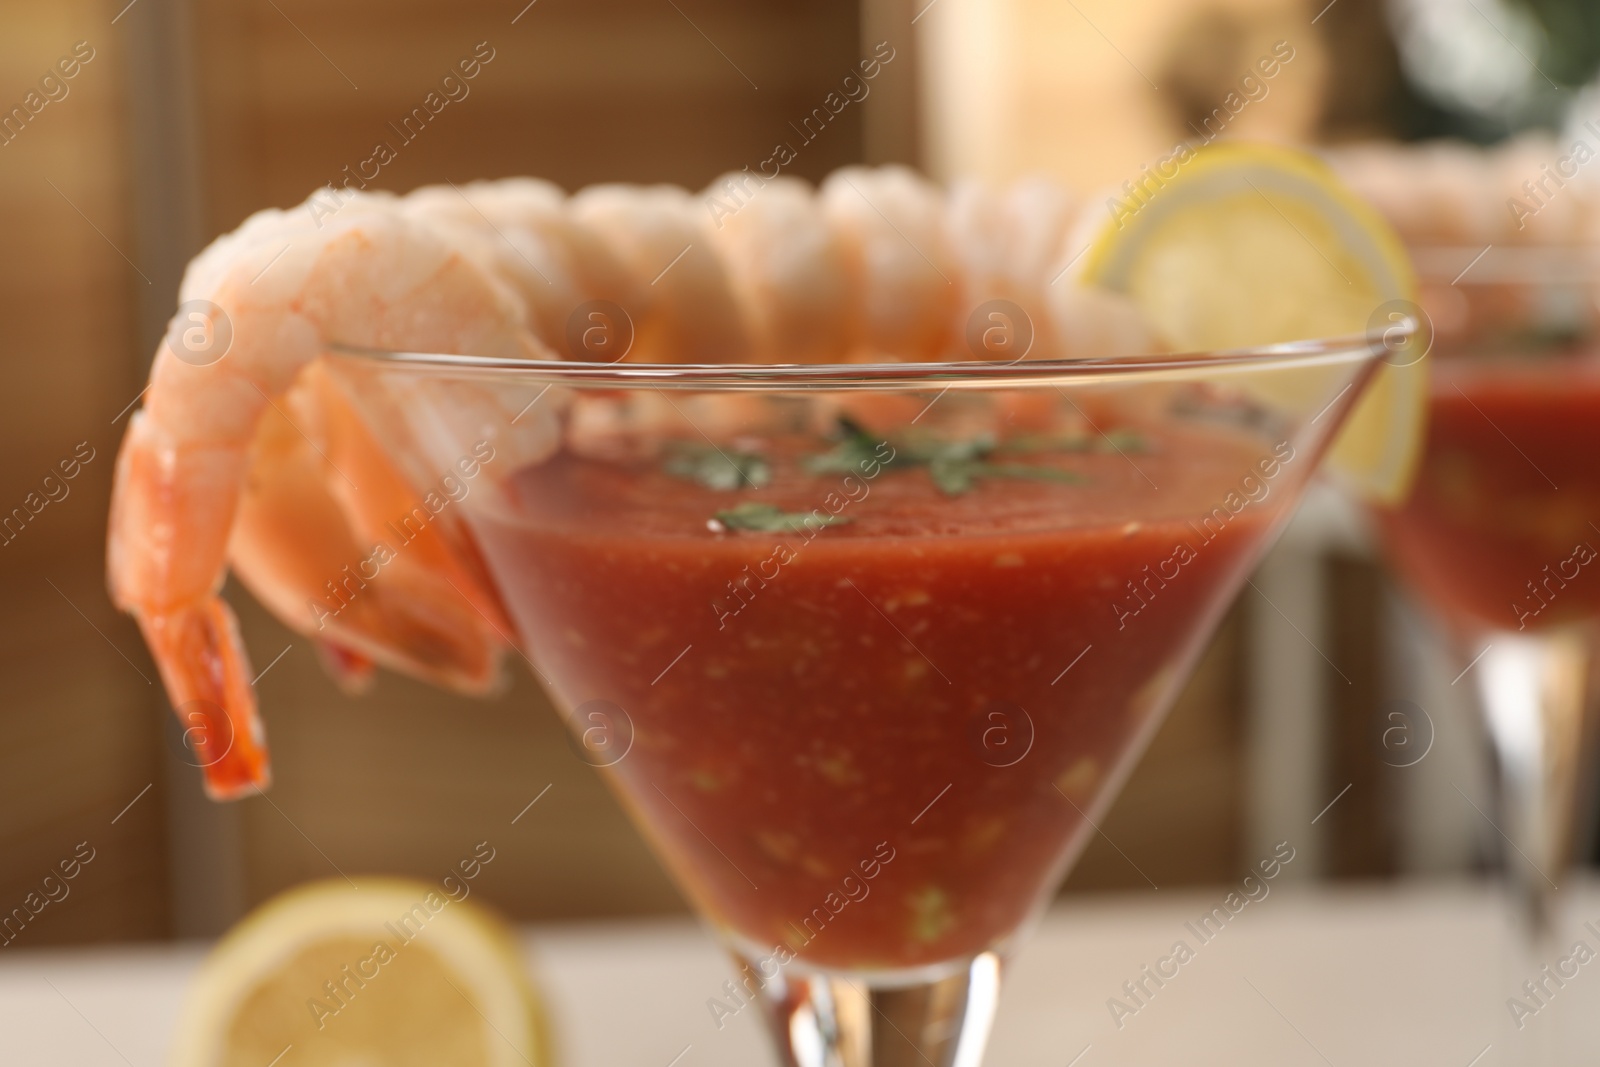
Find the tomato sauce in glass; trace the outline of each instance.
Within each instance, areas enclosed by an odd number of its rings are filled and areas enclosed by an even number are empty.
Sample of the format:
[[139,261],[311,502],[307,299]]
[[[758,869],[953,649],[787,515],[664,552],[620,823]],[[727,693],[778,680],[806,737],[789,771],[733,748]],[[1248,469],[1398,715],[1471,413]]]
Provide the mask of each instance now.
[[[563,453],[516,473],[505,487],[510,503],[473,516],[474,532],[528,653],[568,711],[599,707],[631,724],[631,745],[606,773],[669,867],[713,922],[750,956],[779,950],[808,966],[893,971],[968,957],[1006,942],[1044,900],[1185,675],[1225,606],[1313,467],[1314,458],[1240,428],[1177,421],[1141,429],[1147,450],[1054,456],[1049,462],[1082,476],[1081,485],[1026,478],[980,478],[960,496],[941,492],[926,470],[891,460],[873,477],[807,473],[798,441],[770,443],[771,484],[726,493],[665,473],[659,460],[609,461]],[[806,532],[741,530],[708,520],[750,499],[793,513],[832,512],[847,520]]]
[[1404,506],[1377,513],[1386,551],[1404,580],[1456,628],[1532,629],[1600,614],[1600,387],[1600,359],[1590,358],[1510,362],[1440,361],[1433,369],[1427,438],[1416,482]]

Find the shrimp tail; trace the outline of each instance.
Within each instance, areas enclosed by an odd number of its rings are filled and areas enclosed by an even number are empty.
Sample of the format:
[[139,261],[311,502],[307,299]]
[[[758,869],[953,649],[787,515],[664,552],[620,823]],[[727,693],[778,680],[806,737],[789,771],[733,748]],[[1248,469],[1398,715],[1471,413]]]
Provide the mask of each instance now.
[[328,639],[317,639],[314,644],[323,667],[344,693],[358,695],[370,689],[376,674],[376,662],[371,658],[347,646]]
[[205,792],[214,800],[236,799],[267,789],[271,778],[263,728],[258,716],[249,663],[234,614],[223,600],[212,596],[199,603],[157,613],[140,613],[138,622],[184,729],[184,739],[204,773]]

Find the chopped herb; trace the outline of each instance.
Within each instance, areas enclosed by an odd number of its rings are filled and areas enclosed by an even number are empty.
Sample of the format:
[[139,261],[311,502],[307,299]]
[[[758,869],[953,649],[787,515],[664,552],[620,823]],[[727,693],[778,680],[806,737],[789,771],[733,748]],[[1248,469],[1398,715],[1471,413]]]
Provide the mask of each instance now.
[[1073,471],[1047,466],[1016,464],[992,463],[979,460],[960,460],[944,459],[929,463],[929,474],[939,489],[948,495],[959,495],[970,490],[977,478],[984,477],[1014,478],[1057,482],[1063,484],[1083,484],[1087,479]]
[[981,459],[995,449],[994,439],[986,434],[964,441],[944,441],[932,439],[913,439],[906,442],[905,447],[907,458],[912,464],[971,461]]
[[800,512],[786,513],[774,504],[750,501],[716,513],[716,519],[730,529],[766,532],[778,532],[801,533],[806,531],[808,524],[827,526],[847,523],[851,520],[846,517],[815,512]]
[[1052,451],[1069,453],[1102,452],[1144,453],[1150,450],[1146,438],[1136,430],[1124,428],[1093,435],[1085,433],[1057,436],[1038,434],[1026,434],[1010,439],[998,447],[997,451],[1024,454]]
[[1127,453],[1143,453],[1148,451],[1148,444],[1144,436],[1137,431],[1129,429],[1115,429],[1103,434],[1102,442],[1112,450]]
[[975,478],[973,467],[977,465],[970,460],[942,459],[929,462],[928,467],[930,477],[938,488],[947,495],[959,495],[971,489]]
[[936,941],[955,924],[955,920],[948,895],[939,887],[929,886],[906,898],[912,912],[911,929],[913,937],[922,942],[927,943]]
[[[1082,485],[1087,479],[1076,472],[1053,466],[990,461],[1000,454],[1112,452],[1145,452],[1145,439],[1135,431],[1124,429],[1097,436],[1079,433],[1068,436],[1024,434],[1002,443],[987,433],[963,440],[943,440],[914,432],[893,445],[897,470],[924,465],[935,485],[945,494],[955,496],[970,491],[979,478],[1013,478]],[[888,441],[878,439],[848,417],[839,417],[834,447],[801,460],[810,474],[852,474],[869,470],[874,463],[889,466],[879,455]],[[783,524],[772,527],[739,527],[752,528],[793,529]],[[780,522],[763,515],[753,521]]]
[[765,458],[751,453],[727,452],[710,445],[687,443],[676,445],[663,468],[668,473],[697,483],[707,488],[724,491],[764,487],[771,482],[771,467]]
[[854,474],[861,472],[865,466],[880,462],[877,451],[884,442],[875,439],[856,423],[847,417],[841,416],[838,421],[838,443],[829,451],[808,457],[802,462],[807,471],[813,474],[839,473]]
[[908,460],[915,464],[925,464],[935,485],[947,495],[959,495],[970,490],[977,479],[985,477],[1018,478],[1080,484],[1086,480],[1075,472],[1047,466],[989,462],[989,457],[998,450],[993,437],[982,435],[965,441],[948,441],[926,440],[908,442],[905,447]]

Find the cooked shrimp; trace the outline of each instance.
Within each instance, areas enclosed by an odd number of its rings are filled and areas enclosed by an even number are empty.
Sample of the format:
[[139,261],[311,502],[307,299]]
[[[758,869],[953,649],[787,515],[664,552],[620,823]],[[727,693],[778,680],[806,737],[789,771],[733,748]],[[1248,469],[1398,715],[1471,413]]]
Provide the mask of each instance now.
[[[846,276],[846,251],[839,235],[828,227],[818,200],[804,181],[782,177],[759,186],[739,207],[720,216],[708,235],[727,266],[727,274],[749,320],[756,356],[764,362],[836,363],[851,346],[850,325],[858,318],[853,312],[854,294]],[[714,182],[702,196],[711,199],[737,179],[737,174]]]
[[960,270],[945,229],[943,197],[928,183],[903,167],[868,168],[848,167],[834,173],[823,183],[820,194],[824,216],[846,250],[848,275],[860,293],[860,326],[851,332],[859,338],[863,358],[896,358],[915,361],[938,360],[953,351],[959,340],[950,326],[961,299]]
[[1062,358],[1107,358],[1159,351],[1163,347],[1130,297],[1107,290],[1082,286],[1069,277],[1063,277],[1058,283],[1047,288],[1045,296],[1051,326]]
[[292,628],[316,641],[332,674],[349,689],[364,685],[375,662],[470,693],[485,693],[497,683],[500,644],[511,628],[462,532],[458,514],[446,501],[492,490],[477,478],[484,466],[519,462],[486,440],[477,453],[438,461],[416,481],[432,486],[421,493],[403,475],[320,363],[311,363],[281,402],[262,414],[228,553],[234,571],[261,602]]
[[1332,151],[1329,158],[1344,179],[1386,217],[1406,241],[1414,245],[1571,244],[1585,240],[1584,223],[1594,198],[1586,183],[1576,185],[1551,171],[1561,154],[1555,141],[1543,134],[1528,134],[1490,150],[1448,141],[1418,145],[1371,145]]
[[685,190],[669,186],[637,187],[601,184],[581,191],[569,202],[572,219],[602,237],[618,253],[639,285],[639,307],[622,305],[634,320],[635,340],[630,362],[734,363],[748,361],[752,356],[749,331],[725,266],[712,245],[707,212]]
[[[262,538],[292,538],[300,544],[277,554],[322,559],[329,543],[346,547],[359,530],[344,511],[345,537],[336,537],[328,487],[338,472],[309,465],[304,450],[284,447],[282,399],[330,342],[529,358],[542,352],[527,328],[524,306],[510,288],[425,226],[396,212],[391,197],[358,197],[317,230],[306,212],[262,212],[214,244],[191,265],[180,293],[183,301],[207,300],[221,309],[232,326],[232,344],[220,358],[180,358],[169,343],[157,352],[143,410],[133,416],[118,459],[108,541],[108,577],[114,602],[135,616],[179,714],[198,712],[206,724],[196,748],[205,762],[208,793],[223,799],[265,786],[270,774],[247,661],[231,609],[218,596],[242,498],[250,485],[252,521],[241,530],[240,550],[265,599],[286,568],[269,563]],[[350,618],[343,641],[396,652],[396,658],[447,682],[480,677],[487,637],[441,632],[442,606],[430,625],[426,603],[400,621],[381,611]],[[290,517],[283,487],[303,487],[304,523]],[[312,620],[302,607],[287,615],[309,631]]]
[[[1529,134],[1507,143],[1496,153],[1488,181],[1492,186],[1482,198],[1501,224],[1496,239],[1502,243],[1521,243],[1554,246],[1582,244],[1587,238],[1583,216],[1593,196],[1587,174],[1579,183],[1563,177],[1555,169],[1563,152],[1549,135]],[[1511,209],[1514,201],[1522,206],[1518,212]]]
[[967,333],[971,316],[987,301],[1004,299],[1017,304],[1026,314],[1033,335],[1026,356],[1031,359],[1055,358],[1062,355],[1049,310],[1048,292],[1060,269],[1052,270],[1074,216],[1074,199],[1063,188],[1043,178],[1030,178],[1001,191],[976,182],[958,183],[948,195],[947,227],[963,275],[963,295],[953,327],[961,344],[961,355],[966,358],[998,359],[1009,358],[1004,352],[973,347]]
[[1465,148],[1440,144],[1432,147],[1410,147],[1367,145],[1330,152],[1330,160],[1350,186],[1392,221],[1408,240],[1427,244],[1453,244],[1492,239],[1498,229],[1498,219],[1487,217],[1474,204],[1486,198],[1475,194],[1487,175],[1482,154]]
[[[608,362],[614,357],[583,348],[583,331],[573,329],[573,315],[589,301],[609,301],[633,314],[646,306],[647,279],[637,279],[614,248],[596,232],[573,219],[563,192],[553,184],[523,177],[461,186],[429,186],[411,192],[400,203],[402,212],[446,228],[465,243],[463,247],[513,284],[528,306],[530,326],[547,348],[567,359]],[[630,350],[613,358],[640,358]],[[629,328],[623,324],[610,324],[620,331]]]

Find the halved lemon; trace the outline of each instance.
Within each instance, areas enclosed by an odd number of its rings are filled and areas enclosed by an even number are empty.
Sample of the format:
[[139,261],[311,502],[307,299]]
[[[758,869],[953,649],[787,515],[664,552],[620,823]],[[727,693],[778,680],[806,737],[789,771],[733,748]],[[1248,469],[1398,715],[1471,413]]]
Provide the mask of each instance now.
[[177,1067],[333,1067],[382,1064],[386,1067],[546,1067],[551,1063],[543,1011],[504,925],[467,900],[453,900],[443,886],[395,879],[361,880],[357,889],[343,881],[316,883],[283,894],[252,913],[218,943],[195,978],[182,1012],[171,1063]]
[[[1109,217],[1093,236],[1081,273],[1083,282],[1128,294],[1163,341],[1179,351],[1222,350],[1377,331],[1395,337],[1402,317],[1416,309],[1415,279],[1402,244],[1384,220],[1343,185],[1323,162],[1298,151],[1255,144],[1223,144],[1193,150],[1170,161],[1175,174],[1147,177],[1139,190],[1123,190],[1108,202]],[[1404,497],[1417,464],[1426,410],[1427,376],[1420,345],[1408,343],[1393,346],[1332,447],[1328,465],[1364,495],[1392,503]],[[1272,390],[1304,390],[1306,395],[1277,395],[1279,402],[1309,404],[1326,384],[1324,375],[1274,375]]]

